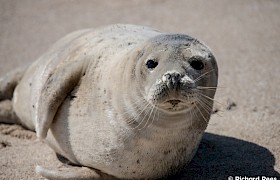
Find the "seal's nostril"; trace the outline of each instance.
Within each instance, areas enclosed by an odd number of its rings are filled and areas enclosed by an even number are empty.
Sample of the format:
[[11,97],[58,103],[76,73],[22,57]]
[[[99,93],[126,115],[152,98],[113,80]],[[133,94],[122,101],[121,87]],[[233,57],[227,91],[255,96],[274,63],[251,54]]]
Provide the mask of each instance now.
[[175,80],[179,82],[181,77],[182,76],[178,73],[174,74],[174,76]]
[[164,82],[166,82],[168,87],[172,89],[174,89],[178,87],[180,83],[181,79],[181,74],[177,72],[168,72],[164,74],[163,78],[162,78]]
[[173,82],[179,83],[181,78],[181,75],[178,73],[174,73],[171,75],[172,77]]
[[166,79],[169,80],[171,79],[171,75],[169,74],[165,74]]

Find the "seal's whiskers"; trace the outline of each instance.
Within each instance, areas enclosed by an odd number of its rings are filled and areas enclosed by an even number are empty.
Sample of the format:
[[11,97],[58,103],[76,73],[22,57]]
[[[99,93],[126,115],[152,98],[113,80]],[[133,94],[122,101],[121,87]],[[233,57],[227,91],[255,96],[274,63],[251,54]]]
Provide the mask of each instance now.
[[[141,110],[143,106],[144,103],[145,105],[145,101],[141,99],[138,100],[134,102],[130,102],[131,104],[131,106],[129,106],[129,110],[126,105],[125,103],[123,106],[125,109],[124,108],[124,113],[120,114],[120,116],[124,117],[128,115],[130,115],[130,114],[135,112],[135,110],[137,111],[141,111]],[[131,107],[136,107],[134,108],[130,108]]]
[[[196,119],[200,119],[199,115],[197,114],[198,112],[194,110],[193,112],[192,110],[192,113],[194,116],[195,117],[194,120]],[[193,121],[191,121],[191,124],[195,129]],[[195,110],[197,107],[198,106],[195,106]],[[191,112],[191,111],[190,110],[190,112]]]
[[[152,111],[153,111],[153,107],[152,109],[146,107],[149,107],[149,104],[151,106],[147,101],[147,106],[145,106],[145,111],[145,115],[144,116],[136,127],[134,127],[134,129],[141,130],[141,128],[139,128],[144,122],[148,114],[149,114],[147,121],[149,121],[150,116]],[[143,129],[144,128],[146,124],[145,122]],[[148,108],[148,111],[146,111],[147,110]]]
[[197,101],[200,106],[204,109],[207,114],[211,115],[212,109],[213,108],[210,108],[202,101],[199,100]]
[[186,114],[186,119],[189,119],[188,114],[188,112],[191,117],[190,120],[190,127],[194,126],[193,125],[193,118],[194,120],[196,116],[194,112],[195,111],[186,111],[185,116]]
[[219,87],[209,87],[197,86],[197,89],[200,90],[204,90],[217,91],[215,90]]
[[213,71],[215,71],[215,69],[212,69],[204,73],[195,79],[194,82],[196,82],[200,80],[205,77],[208,77],[206,75]]
[[[225,105],[216,100],[211,98],[204,94],[198,93],[200,96],[200,101],[205,102],[203,103],[209,107],[209,108],[213,108],[212,107],[213,106],[213,102],[214,102],[222,106],[222,107],[226,107]],[[215,115],[216,114],[221,117],[223,116],[219,113],[221,113],[225,112],[221,109],[217,110],[219,111],[215,111]],[[212,110],[212,114],[213,113],[213,109]]]
[[213,102],[208,99],[207,99],[203,97],[202,97],[198,100],[201,101],[207,108],[212,110],[212,108]]
[[136,122],[137,124],[137,121],[135,121],[136,118],[137,120],[144,111],[146,115],[146,110],[149,108],[146,108],[150,105],[148,104],[150,103],[146,102],[142,105],[138,106],[140,111],[139,115],[138,113],[136,117],[132,117],[128,119],[130,121],[127,121],[129,126],[130,125],[131,125]]
[[225,105],[214,99],[202,93],[198,92],[196,93],[200,95],[200,96],[212,101],[213,101],[223,106],[225,106]]
[[207,119],[203,114],[197,104],[195,104],[195,106],[196,108],[203,118],[203,120],[207,123],[208,123]]
[[[146,122],[142,128],[138,128],[139,131],[145,128],[146,126],[147,128],[150,124],[148,124],[150,120],[152,114],[153,114],[155,108],[156,110],[155,106],[152,106],[152,108],[149,115],[148,120],[147,118]],[[152,119],[151,123],[154,121]],[[154,114],[155,114],[155,113],[154,112]]]
[[154,105],[156,113],[155,111],[152,121],[148,126],[149,127],[152,125],[155,119],[156,114],[157,116],[157,120],[155,121],[158,121],[159,117],[159,110],[157,108],[158,104],[156,104]]
[[[136,110],[138,116],[138,113],[141,113],[146,104],[146,101],[143,99],[139,98],[134,101],[131,101],[129,102],[130,106],[128,106],[124,103],[123,105],[122,103],[123,110],[124,112],[118,115],[121,117],[125,117],[129,116],[134,113],[135,113]],[[132,118],[129,118],[125,120],[131,119]],[[124,99],[123,101],[125,101]],[[134,119],[133,117],[132,119]]]

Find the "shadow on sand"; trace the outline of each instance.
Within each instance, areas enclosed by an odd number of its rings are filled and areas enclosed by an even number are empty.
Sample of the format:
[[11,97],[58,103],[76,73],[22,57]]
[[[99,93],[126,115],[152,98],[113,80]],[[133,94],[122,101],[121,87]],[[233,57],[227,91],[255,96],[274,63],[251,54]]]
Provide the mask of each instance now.
[[197,152],[191,163],[187,166],[185,171],[181,173],[177,179],[222,179],[227,180],[229,176],[239,176],[256,177],[260,176],[273,177],[280,177],[280,174],[274,170],[275,159],[272,153],[267,149],[256,144],[250,142],[237,139],[229,137],[217,135],[209,133],[205,133],[201,143]]

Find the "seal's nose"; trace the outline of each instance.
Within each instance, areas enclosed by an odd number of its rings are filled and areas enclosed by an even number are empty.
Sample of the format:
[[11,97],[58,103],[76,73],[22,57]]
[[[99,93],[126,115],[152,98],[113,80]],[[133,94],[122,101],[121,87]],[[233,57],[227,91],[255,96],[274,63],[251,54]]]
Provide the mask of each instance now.
[[181,78],[181,74],[177,72],[166,72],[163,76],[163,78],[162,78],[164,82],[166,82],[167,85],[169,89],[177,89],[175,88],[179,87]]

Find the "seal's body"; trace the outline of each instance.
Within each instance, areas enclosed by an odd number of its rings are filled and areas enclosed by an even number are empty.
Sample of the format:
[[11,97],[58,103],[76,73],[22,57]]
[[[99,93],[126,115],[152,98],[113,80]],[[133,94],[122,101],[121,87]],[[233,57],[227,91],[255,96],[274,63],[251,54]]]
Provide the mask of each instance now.
[[[12,104],[13,110],[18,118],[20,123],[32,130],[36,130],[37,136],[41,139],[45,139],[52,149],[57,153],[65,157],[75,164],[100,170],[108,174],[121,178],[156,178],[165,177],[178,171],[191,160],[198,146],[211,114],[215,89],[206,89],[217,87],[218,70],[215,59],[209,49],[197,40],[183,34],[165,34],[150,28],[131,25],[114,25],[96,30],[88,29],[72,33],[59,41],[45,54],[24,71],[21,80],[17,78],[18,82],[13,93]],[[39,172],[44,175],[44,169],[38,168]]]

